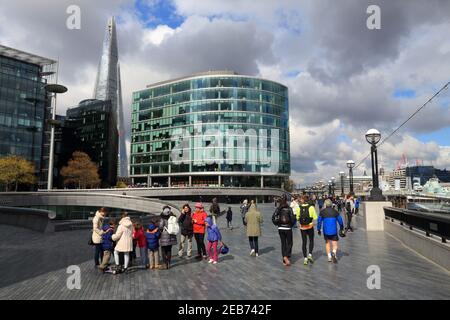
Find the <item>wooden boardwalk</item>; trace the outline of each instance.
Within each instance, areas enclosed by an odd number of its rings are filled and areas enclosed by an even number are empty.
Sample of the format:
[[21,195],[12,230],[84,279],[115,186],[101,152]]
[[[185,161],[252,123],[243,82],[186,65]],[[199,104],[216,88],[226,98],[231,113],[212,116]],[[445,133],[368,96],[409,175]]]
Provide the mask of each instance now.
[[[340,246],[339,261],[337,265],[328,263],[325,255],[323,238],[316,235],[315,264],[304,267],[302,261],[299,231],[294,228],[294,246],[293,265],[287,268],[281,264],[281,252],[278,234],[270,219],[273,209],[272,205],[260,205],[265,219],[263,235],[260,239],[260,257],[249,257],[249,246],[240,217],[236,208],[233,223],[238,227],[233,230],[226,230],[224,218],[218,220],[225,241],[231,249],[229,255],[221,256],[219,265],[211,265],[203,261],[175,257],[172,269],[155,271],[136,269],[127,274],[115,275],[104,275],[94,271],[91,248],[87,244],[89,231],[70,231],[46,235],[12,227],[0,226],[0,299],[160,299],[169,300],[210,299],[399,299],[450,299],[450,274],[446,271],[411,251],[385,232],[366,232],[362,229],[357,229],[339,242]],[[69,290],[66,285],[67,277],[66,268],[70,265],[78,265],[81,269],[81,290]],[[372,264],[381,268],[381,290],[367,289],[367,268]]]

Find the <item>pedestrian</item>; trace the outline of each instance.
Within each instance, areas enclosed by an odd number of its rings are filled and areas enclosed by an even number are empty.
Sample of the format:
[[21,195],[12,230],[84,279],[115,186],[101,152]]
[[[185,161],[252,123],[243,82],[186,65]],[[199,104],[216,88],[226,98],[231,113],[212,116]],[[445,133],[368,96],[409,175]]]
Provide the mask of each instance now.
[[180,216],[178,219],[181,229],[181,234],[178,254],[181,258],[184,253],[184,248],[187,242],[187,256],[188,258],[192,256],[192,248],[193,228],[192,215],[192,211],[189,204],[185,204],[182,209]]
[[111,256],[113,255],[114,246],[114,242],[112,240],[112,236],[114,232],[115,228],[115,220],[110,218],[109,223],[104,223],[102,230],[103,230],[101,247],[102,246],[103,257],[101,265],[99,267],[99,271],[103,273],[104,273],[109,264]]
[[332,208],[332,204],[328,199],[325,203],[325,208],[320,212],[317,225],[317,229],[319,236],[321,235],[322,223],[323,225],[323,230],[324,238],[326,242],[326,251],[328,258],[328,262],[337,263],[337,259],[338,241],[339,240],[337,228],[338,223],[340,228],[339,233],[341,237],[345,236],[344,231],[343,233],[344,225],[342,218],[339,212]]
[[355,200],[354,205],[355,205],[355,209],[354,213],[356,216],[359,212],[360,203],[360,199],[358,196]]
[[245,226],[245,216],[248,210],[248,201],[249,200],[245,199],[242,204],[240,208],[241,212],[242,221],[244,226]]
[[[116,242],[116,245],[114,251],[114,256],[116,267],[116,272],[124,272],[128,270],[130,257],[130,253],[133,249],[133,243],[132,234],[133,230],[132,223],[126,212],[122,210],[121,215],[121,219],[118,227],[116,233],[112,235],[112,240]],[[120,264],[119,257],[119,253],[123,253],[124,257],[124,264],[122,267]]]
[[192,216],[194,237],[196,241],[197,247],[197,258],[202,260],[202,257],[207,260],[207,255],[206,248],[204,243],[205,229],[205,220],[207,216],[206,212],[204,210],[202,203],[198,202],[195,206],[195,210],[196,210]]
[[93,229],[91,239],[92,243],[94,247],[94,263],[96,268],[98,268],[103,258],[103,253],[101,244],[102,242],[102,236],[104,232],[102,228],[103,228],[103,223],[104,219],[107,214],[107,210],[103,207],[96,211],[93,221],[92,219]]
[[149,225],[146,234],[147,246],[150,263],[150,269],[161,269],[161,265],[159,263],[159,239],[161,235],[159,229],[154,221],[152,221]]
[[250,256],[254,256],[259,257],[259,252],[258,239],[261,235],[261,226],[263,222],[263,218],[261,214],[257,209],[256,204],[251,204],[248,212],[246,213],[245,220],[247,228],[247,235],[249,239],[250,247],[251,249]]
[[319,198],[317,202],[318,202],[319,210],[322,210],[324,203],[324,198],[323,196]]
[[279,205],[275,211],[272,217],[272,221],[278,228],[278,232],[280,237],[281,243],[281,248],[283,260],[283,264],[286,266],[291,266],[290,259],[292,253],[292,249],[293,239],[292,229],[296,221],[294,214],[287,202],[287,197],[283,196],[279,201]]
[[232,223],[232,219],[233,213],[231,207],[228,207],[227,214],[226,212],[227,228],[228,228],[232,230],[233,228]]
[[134,228],[133,235],[132,235],[134,240],[136,240],[137,244],[137,248],[140,254],[141,265],[148,269],[149,267],[148,257],[147,250],[147,242],[143,227],[141,223],[137,222],[136,221]]
[[[312,255],[314,247],[314,228],[313,221],[317,219],[317,215],[314,207],[309,204],[308,196],[304,195],[300,200],[300,205],[297,212],[296,211],[296,216],[301,235],[302,241],[302,251],[304,259],[304,265],[308,265],[309,262],[314,263],[313,255]],[[308,238],[309,240],[309,250],[307,251]]]
[[351,225],[352,217],[354,213],[355,207],[353,197],[351,194],[349,194],[345,202],[345,209],[347,220],[347,224],[346,229],[347,233],[349,231],[353,232],[353,228]]
[[160,216],[159,230],[161,233],[160,239],[160,243],[163,261],[163,269],[170,269],[171,260],[172,256],[172,246],[177,244],[177,235],[179,228],[178,221],[176,217],[172,212],[169,206],[164,206],[162,212]]
[[222,237],[220,231],[217,226],[213,221],[212,217],[208,216],[205,220],[205,224],[208,232],[207,242],[208,241],[207,249],[210,259],[208,262],[212,264],[217,264],[218,262],[218,245],[219,241],[223,246],[222,239]]
[[210,213],[211,213],[214,224],[218,223],[217,222],[217,218],[220,214],[220,207],[218,203],[218,199],[217,198],[213,198],[212,201],[210,208]]

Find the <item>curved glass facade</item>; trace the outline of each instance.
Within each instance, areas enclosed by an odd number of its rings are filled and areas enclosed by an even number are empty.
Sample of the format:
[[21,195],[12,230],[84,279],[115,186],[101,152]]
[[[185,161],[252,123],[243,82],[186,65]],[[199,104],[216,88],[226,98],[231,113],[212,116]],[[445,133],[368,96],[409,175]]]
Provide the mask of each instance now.
[[290,174],[289,135],[288,122],[288,88],[278,83],[253,77],[222,73],[209,73],[152,85],[133,94],[131,157],[131,175],[135,183],[168,186],[252,186],[281,187]]

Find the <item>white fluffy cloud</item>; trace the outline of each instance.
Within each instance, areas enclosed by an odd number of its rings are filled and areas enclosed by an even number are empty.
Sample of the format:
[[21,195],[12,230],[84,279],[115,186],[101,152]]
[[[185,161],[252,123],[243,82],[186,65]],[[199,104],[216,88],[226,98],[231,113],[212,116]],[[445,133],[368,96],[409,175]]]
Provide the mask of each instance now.
[[[385,135],[401,122],[448,80],[450,58],[448,10],[450,3],[442,0],[418,1],[378,1],[382,11],[382,30],[368,31],[365,27],[366,9],[370,1],[341,0],[338,6],[330,0],[234,1],[171,0],[176,15],[184,17],[182,23],[173,27],[152,11],[147,15],[160,24],[150,27],[137,11],[133,0],[107,0],[95,1],[80,0],[40,1],[37,7],[32,0],[19,0],[0,3],[0,43],[48,57],[61,59],[61,82],[69,87],[69,92],[59,99],[59,109],[63,111],[83,99],[91,97],[107,17],[117,15],[120,57],[126,121],[130,119],[131,93],[151,83],[196,72],[217,69],[230,69],[243,74],[256,75],[284,83],[289,87],[290,96],[292,176],[297,183],[310,183],[320,179],[327,180],[345,167],[345,161],[351,158],[357,161],[367,154],[369,147],[364,140],[364,132],[371,127],[377,127]],[[386,167],[393,167],[404,152],[411,159],[418,158],[440,167],[450,167],[449,148],[440,147],[436,142],[423,143],[414,137],[419,133],[432,132],[450,125],[449,92],[444,97],[430,105],[394,137],[380,148],[380,155]],[[68,30],[65,26],[66,8],[72,4],[79,5],[82,11],[82,30]],[[408,99],[397,99],[393,95],[396,90],[412,90],[415,95]],[[156,10],[161,1],[150,0],[146,2],[148,10]],[[366,161],[358,170],[365,170]]]

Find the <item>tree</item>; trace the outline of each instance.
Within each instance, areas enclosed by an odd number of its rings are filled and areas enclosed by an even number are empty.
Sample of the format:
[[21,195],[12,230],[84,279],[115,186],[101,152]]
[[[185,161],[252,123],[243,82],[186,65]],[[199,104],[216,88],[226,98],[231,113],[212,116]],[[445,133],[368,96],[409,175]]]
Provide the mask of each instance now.
[[288,180],[287,180],[284,186],[285,191],[290,192],[290,193],[293,192],[295,185],[294,181],[290,179]]
[[35,168],[33,163],[29,161],[22,157],[15,155],[10,155],[8,156],[0,157],[0,184],[5,185],[5,190],[8,191],[10,185],[15,185],[15,191],[18,191],[18,184],[30,185],[34,184],[38,181],[35,175]]
[[62,168],[60,173],[64,180],[64,185],[75,185],[79,188],[97,187],[101,181],[98,172],[98,167],[90,158],[85,152],[76,151],[72,154],[72,158],[69,160],[68,165]]
[[125,182],[121,181],[118,181],[116,187],[119,188],[127,188],[127,184]]

